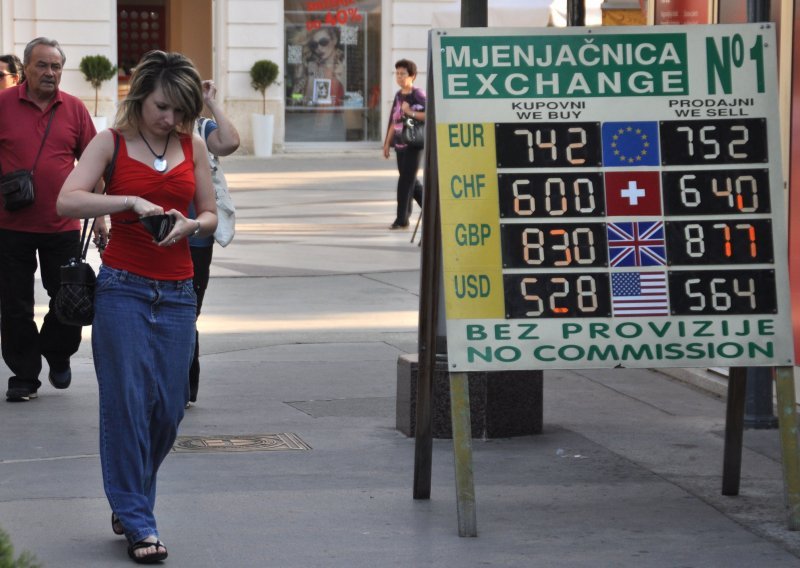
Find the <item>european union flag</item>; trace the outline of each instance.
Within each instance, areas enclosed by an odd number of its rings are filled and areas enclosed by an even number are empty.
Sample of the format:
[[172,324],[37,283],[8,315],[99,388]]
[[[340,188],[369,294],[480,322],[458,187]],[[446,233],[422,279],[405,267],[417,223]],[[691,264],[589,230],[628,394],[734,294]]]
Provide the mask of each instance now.
[[635,167],[640,166],[655,166],[660,165],[658,141],[658,125],[656,121],[649,122],[606,122],[602,126],[603,166]]

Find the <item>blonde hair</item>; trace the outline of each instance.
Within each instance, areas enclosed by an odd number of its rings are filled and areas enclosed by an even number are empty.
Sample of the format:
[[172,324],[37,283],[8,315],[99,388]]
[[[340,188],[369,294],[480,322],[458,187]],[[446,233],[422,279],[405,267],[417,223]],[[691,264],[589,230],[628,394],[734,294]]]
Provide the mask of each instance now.
[[146,98],[159,86],[170,103],[183,112],[183,122],[175,128],[182,133],[191,133],[195,119],[199,116],[203,108],[202,83],[200,76],[190,59],[179,53],[154,50],[145,54],[133,70],[128,95],[120,104],[115,121],[115,127],[119,129],[139,129],[142,116],[142,106]]

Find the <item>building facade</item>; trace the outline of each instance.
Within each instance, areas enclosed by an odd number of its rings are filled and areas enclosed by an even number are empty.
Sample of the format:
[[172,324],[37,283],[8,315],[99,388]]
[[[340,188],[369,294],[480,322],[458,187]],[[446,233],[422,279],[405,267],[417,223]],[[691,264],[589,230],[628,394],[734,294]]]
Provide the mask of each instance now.
[[[27,41],[41,35],[59,40],[67,56],[61,88],[83,99],[93,111],[95,92],[79,71],[79,61],[86,55],[103,54],[120,67],[116,78],[101,85],[97,115],[113,118],[117,101],[125,94],[130,71],[141,55],[152,48],[182,52],[192,59],[204,78],[214,78],[224,107],[242,135],[241,153],[252,153],[251,114],[266,112],[274,116],[274,146],[277,151],[331,145],[376,147],[382,141],[396,85],[393,74],[395,61],[403,57],[417,62],[420,71],[416,84],[424,88],[426,80],[427,32],[433,26],[459,26],[460,1],[447,0],[35,0],[0,0],[0,47],[3,53],[16,53],[20,58]],[[551,0],[493,0],[489,25],[547,25],[551,18]],[[279,65],[279,78],[266,92],[266,101],[250,84],[249,68],[259,59],[270,59]]]

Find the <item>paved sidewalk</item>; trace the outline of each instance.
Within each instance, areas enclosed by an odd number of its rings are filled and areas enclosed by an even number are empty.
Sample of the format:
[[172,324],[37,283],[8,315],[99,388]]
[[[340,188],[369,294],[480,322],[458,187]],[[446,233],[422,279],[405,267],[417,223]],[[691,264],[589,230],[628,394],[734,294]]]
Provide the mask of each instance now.
[[[396,362],[400,354],[416,351],[420,249],[409,242],[410,232],[388,232],[394,209],[395,162],[382,160],[377,151],[326,157],[299,155],[229,159],[224,163],[238,208],[238,235],[229,248],[215,248],[212,278],[201,319],[202,376],[199,403],[187,412],[180,435],[214,440],[232,436],[261,436],[272,451],[207,452],[181,451],[169,456],[161,471],[157,514],[162,537],[171,552],[166,564],[175,567],[296,568],[483,567],[796,567],[800,562],[800,534],[787,531],[777,431],[746,431],[740,497],[720,496],[725,405],[722,399],[653,371],[615,370],[545,373],[543,435],[473,443],[479,538],[458,538],[451,442],[435,440],[431,501],[412,500],[414,441],[394,430]],[[97,398],[87,329],[84,343],[73,361],[74,381],[66,392],[43,386],[38,401],[0,405],[0,524],[11,536],[17,551],[30,550],[48,567],[103,567],[129,564],[123,540],[111,533],[97,454]],[[0,362],[0,378],[9,372]]]

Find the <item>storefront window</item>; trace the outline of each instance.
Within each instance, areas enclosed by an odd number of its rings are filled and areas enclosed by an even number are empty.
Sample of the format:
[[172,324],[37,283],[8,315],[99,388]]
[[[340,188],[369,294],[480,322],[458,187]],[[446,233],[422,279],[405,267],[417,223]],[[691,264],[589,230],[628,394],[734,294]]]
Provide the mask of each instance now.
[[372,141],[381,139],[380,114],[380,0],[284,0],[285,16],[286,59],[284,80],[286,101],[286,142],[353,141]]

